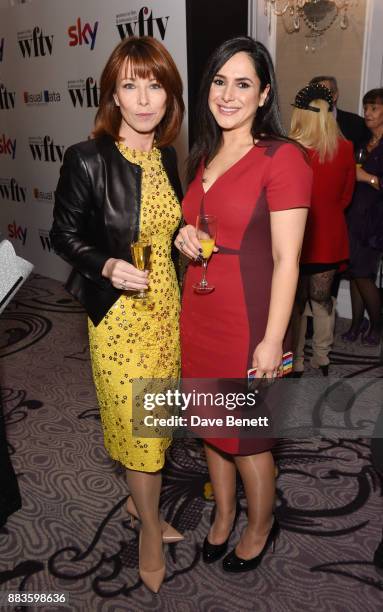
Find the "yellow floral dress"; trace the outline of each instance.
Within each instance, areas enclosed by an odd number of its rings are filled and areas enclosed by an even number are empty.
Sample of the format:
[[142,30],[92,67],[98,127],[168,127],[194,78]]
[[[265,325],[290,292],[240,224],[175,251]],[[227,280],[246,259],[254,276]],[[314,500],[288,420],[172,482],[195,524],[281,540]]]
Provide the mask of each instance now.
[[180,222],[181,208],[162,164],[160,151],[155,148],[148,152],[132,150],[119,143],[118,148],[126,159],[142,167],[142,191],[140,221],[140,236],[151,237],[152,247],[150,282],[150,296],[155,305],[153,310],[137,310],[133,307],[132,296],[127,293],[122,294],[97,327],[88,319],[88,326],[92,369],[99,405],[106,449],[110,456],[132,470],[155,472],[163,467],[166,450],[171,442],[171,438],[139,438],[132,435],[132,380],[142,378],[178,378],[180,366],[179,325],[179,288],[171,255],[172,237]]

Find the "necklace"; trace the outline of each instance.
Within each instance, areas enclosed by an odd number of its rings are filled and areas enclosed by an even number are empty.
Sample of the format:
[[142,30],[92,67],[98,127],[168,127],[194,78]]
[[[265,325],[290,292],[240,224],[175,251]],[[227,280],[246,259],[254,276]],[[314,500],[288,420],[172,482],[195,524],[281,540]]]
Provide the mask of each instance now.
[[373,136],[370,140],[370,144],[371,146],[375,146],[381,139],[382,137],[382,133],[381,135],[375,136]]

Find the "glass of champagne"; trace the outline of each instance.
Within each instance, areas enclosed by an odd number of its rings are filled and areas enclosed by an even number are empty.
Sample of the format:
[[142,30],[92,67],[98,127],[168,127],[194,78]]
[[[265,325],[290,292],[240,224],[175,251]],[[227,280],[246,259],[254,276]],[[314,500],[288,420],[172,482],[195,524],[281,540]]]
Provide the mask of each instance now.
[[[150,239],[146,238],[140,238],[131,244],[131,251],[133,263],[136,268],[141,271],[150,270],[152,247]],[[150,310],[154,308],[154,304],[147,296],[146,290],[142,289],[137,294],[133,295],[134,305],[137,309],[144,310]]]
[[366,160],[367,155],[365,147],[361,147],[359,148],[358,148],[355,154],[356,162],[357,167],[361,168]]
[[206,273],[208,261],[213,252],[215,245],[217,229],[217,217],[213,215],[198,215],[196,224],[197,238],[201,244],[202,252],[202,277],[201,281],[193,286],[194,292],[201,294],[206,294],[212,292],[215,288],[213,285],[209,284],[206,278]]

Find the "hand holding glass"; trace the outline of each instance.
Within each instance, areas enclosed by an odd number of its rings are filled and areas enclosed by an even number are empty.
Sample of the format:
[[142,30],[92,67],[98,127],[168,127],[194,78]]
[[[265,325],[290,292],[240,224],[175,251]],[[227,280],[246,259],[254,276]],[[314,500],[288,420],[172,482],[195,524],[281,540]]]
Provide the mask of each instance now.
[[201,281],[193,286],[193,288],[196,293],[205,294],[212,292],[215,287],[207,282],[206,275],[208,260],[212,254],[215,246],[217,227],[217,218],[213,215],[201,215],[197,217],[196,227],[197,237],[201,245],[202,251],[202,277]]
[[366,160],[367,155],[366,150],[364,147],[360,147],[356,152],[355,155],[357,168],[358,166],[360,169]]
[[[131,244],[131,251],[133,263],[136,268],[141,271],[150,270],[152,246],[150,240],[146,239],[139,239],[139,240]],[[137,308],[146,309],[152,309],[155,305],[147,298],[146,290],[142,289],[139,293],[133,296],[133,299],[136,300],[135,305]]]

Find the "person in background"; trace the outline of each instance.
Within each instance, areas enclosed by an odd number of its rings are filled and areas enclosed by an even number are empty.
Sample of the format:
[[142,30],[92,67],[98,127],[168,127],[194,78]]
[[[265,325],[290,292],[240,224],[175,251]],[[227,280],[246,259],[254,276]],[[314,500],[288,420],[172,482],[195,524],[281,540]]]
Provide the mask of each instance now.
[[22,505],[18,482],[10,459],[6,435],[5,418],[3,410],[2,391],[0,386],[0,464],[1,468],[0,473],[0,528],[4,526],[9,516],[20,509]]
[[[372,89],[364,95],[363,102],[365,121],[371,135],[365,142],[365,160],[362,165],[357,167],[357,184],[351,205],[347,215],[350,240],[350,268],[349,272],[352,310],[352,322],[350,328],[343,336],[344,341],[355,342],[361,335],[363,343],[372,346],[376,346],[380,343],[381,325],[381,303],[380,294],[376,284],[376,279],[379,263],[383,249],[383,88]],[[369,325],[363,315],[366,309],[369,317]]]
[[[89,316],[88,325],[92,368],[100,410],[106,449],[110,456],[125,466],[129,492],[127,508],[131,515],[141,519],[139,546],[139,575],[149,589],[157,593],[165,576],[165,561],[162,543],[183,538],[159,518],[159,503],[165,452],[172,440],[168,437],[146,438],[133,433],[132,383],[135,379],[178,378],[180,365],[179,328],[179,290],[174,263],[171,256],[173,237],[181,221],[181,187],[178,176],[175,150],[170,145],[179,132],[183,116],[182,82],[175,63],[163,45],[152,37],[131,37],[122,41],[112,53],[102,73],[100,85],[100,103],[95,122],[94,139],[71,146],[66,151],[56,193],[51,238],[55,251],[74,267],[66,287],[84,306]],[[133,265],[131,249],[137,239],[151,245],[151,273]],[[140,305],[136,298],[137,293],[150,289],[150,297]]]
[[[189,158],[189,186],[183,204],[186,226],[181,229],[175,241],[176,247],[191,260],[185,276],[181,314],[182,375],[184,379],[246,378],[248,368],[257,367],[257,378],[274,378],[281,363],[283,350],[289,350],[289,339],[286,335],[293,305],[299,270],[298,262],[310,198],[312,174],[300,146],[285,138],[281,127],[274,70],[269,53],[262,44],[244,35],[224,42],[207,61],[199,96],[197,136]],[[240,438],[217,439],[206,434],[205,451],[216,504],[211,528],[203,544],[203,559],[205,563],[215,562],[224,556],[239,511],[236,505],[236,475],[238,470],[243,482],[247,501],[248,523],[236,547],[223,559],[223,569],[228,572],[243,572],[257,568],[266,551],[274,544],[279,531],[279,524],[273,513],[275,497],[275,467],[271,450],[276,442],[269,438]],[[202,273],[198,259],[203,250],[196,231],[196,217],[203,214],[216,216],[218,224],[218,250],[211,258],[208,271],[209,281],[216,289],[204,295],[194,292]]]
[[[334,76],[317,76],[310,80],[310,84],[321,84],[330,90],[334,101],[333,112],[340,130],[346,139],[353,143],[355,156],[357,155],[362,143],[368,139],[370,134],[362,117],[355,113],[338,109],[339,90],[337,81]],[[343,277],[342,271],[335,274],[331,292],[333,297],[337,299],[340,283]],[[309,317],[308,324],[313,320]]]
[[329,355],[334,337],[335,315],[335,300],[331,295],[331,288],[335,274],[349,258],[349,247],[345,211],[351,200],[355,183],[355,165],[352,143],[344,138],[337,125],[333,113],[333,100],[330,90],[320,84],[312,84],[299,91],[296,96],[292,115],[290,136],[306,148],[313,172],[313,185],[310,208],[301,255],[300,276],[294,313],[294,372],[296,377],[304,372],[304,349],[307,319],[308,314],[313,317],[313,333],[311,366],[322,370],[323,375],[327,376],[330,362]]
[[369,136],[369,131],[362,117],[354,113],[342,110],[338,107],[339,91],[337,81],[334,76],[316,76],[311,79],[310,84],[320,84],[328,88],[332,95],[334,103],[333,106],[333,113],[340,129],[344,137],[352,142],[356,152],[361,143],[366,141]]

